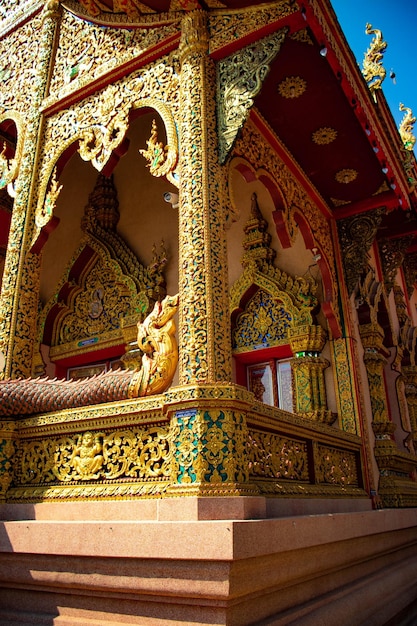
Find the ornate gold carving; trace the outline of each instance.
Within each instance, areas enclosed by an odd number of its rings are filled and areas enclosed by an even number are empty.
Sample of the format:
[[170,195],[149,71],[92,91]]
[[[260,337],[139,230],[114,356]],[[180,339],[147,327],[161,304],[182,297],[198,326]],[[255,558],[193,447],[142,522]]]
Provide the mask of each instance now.
[[[16,75],[6,73],[7,77],[0,87],[0,106],[13,109],[25,114],[25,144],[21,159],[8,246],[11,253],[7,255],[3,277],[0,307],[2,314],[0,321],[0,347],[6,355],[6,366],[3,376],[30,376],[33,346],[36,329],[39,283],[39,259],[28,253],[23,264],[22,261],[30,241],[32,221],[26,218],[30,203],[34,165],[38,152],[38,143],[41,120],[40,106],[47,87],[53,43],[58,15],[50,6],[45,6],[45,10],[28,24],[17,30],[15,35],[3,41],[0,58],[20,67]],[[25,323],[18,323],[24,319]]]
[[287,99],[291,99],[300,97],[306,90],[307,86],[307,82],[302,78],[298,76],[289,76],[282,81],[278,86],[278,91],[281,96]]
[[154,118],[152,125],[151,135],[147,143],[147,150],[141,149],[139,151],[147,161],[150,172],[152,175],[157,177],[164,176],[171,172],[175,166],[177,159],[177,154],[175,149],[171,150],[168,146],[164,146],[162,142],[158,141],[158,132],[156,122]]
[[37,213],[35,216],[35,223],[38,228],[44,227],[50,220],[53,214],[56,205],[56,201],[61,191],[63,186],[58,184],[56,177],[56,169],[55,169],[52,176],[51,180],[50,187],[46,195],[42,213]]
[[292,318],[291,314],[283,304],[266,292],[258,289],[247,305],[244,311],[239,316],[233,332],[233,349],[238,352],[242,351],[246,352],[256,349],[269,347],[288,342],[288,333]]
[[359,486],[358,478],[357,455],[352,452],[321,445],[314,446],[316,480],[318,483],[333,484],[344,486]]
[[58,183],[56,179],[56,170],[53,171],[49,188],[45,198],[44,204],[41,210],[38,209],[35,214],[35,233],[32,238],[31,249],[34,252],[39,252],[44,242],[42,239],[42,232],[47,230],[49,224],[52,224],[54,220],[54,212],[56,205],[56,201],[62,189],[62,185],[58,186]]
[[267,231],[268,224],[264,219],[258,205],[257,199],[257,195],[253,194],[251,198],[251,207],[249,220],[244,227],[245,237],[243,243],[243,247],[245,251],[242,260],[243,267],[249,266],[255,263],[260,266],[264,263],[271,266],[277,253],[270,247],[271,237]]
[[376,436],[376,446],[375,450],[377,461],[379,456],[386,456],[396,452],[396,446],[391,437],[396,427],[394,423],[390,421],[389,416],[383,372],[388,360],[385,358],[383,345],[384,333],[380,326],[375,321],[368,324],[363,324],[359,327],[364,353],[363,359],[366,366],[372,410],[372,427]]
[[[256,193],[251,198],[251,210],[249,218],[244,228],[245,235],[243,246],[245,251],[242,260],[244,271],[231,288],[231,313],[241,306],[242,299],[251,287],[256,286],[265,293],[256,297],[262,299],[271,297],[277,305],[276,313],[280,319],[283,315],[294,325],[312,324],[311,309],[315,307],[317,303],[315,295],[317,285],[312,278],[298,277],[294,278],[274,266],[275,251],[269,247],[271,239],[267,231],[267,223],[263,218],[257,203]],[[248,313],[248,321],[252,318],[252,314]],[[263,307],[259,301],[256,306]],[[285,314],[278,312],[285,309]]]
[[[42,155],[38,201],[38,207],[43,204],[43,199],[49,179],[59,157],[66,148],[79,139],[80,144],[80,152],[85,159],[90,159],[99,170],[104,167],[113,151],[117,149],[124,137],[128,123],[128,116],[131,109],[146,107],[154,108],[161,116],[165,126],[168,150],[166,161],[167,171],[176,164],[178,151],[178,142],[173,113],[177,114],[179,78],[172,66],[175,61],[171,58],[154,64],[145,70],[139,70],[129,75],[126,79],[116,82],[89,98],[82,101],[70,108],[48,118],[45,130],[45,142]],[[174,184],[178,185],[178,181],[173,180]],[[169,101],[170,105],[164,104]]]
[[[364,495],[349,477],[353,476],[353,456],[358,455],[357,467],[359,472],[360,439],[330,428],[324,424],[310,423],[306,438],[306,419],[257,403],[250,413],[251,426],[248,432],[244,411],[253,403],[253,396],[238,386],[216,384],[172,388],[165,396],[69,410],[22,420],[10,426],[7,436],[14,440],[16,455],[8,449],[5,464],[13,462],[14,470],[8,466],[7,501],[66,500],[108,498],[114,499],[171,495],[235,495],[263,493],[329,497],[355,497]],[[199,409],[179,410],[179,406],[191,401]],[[164,414],[172,414],[170,427]],[[315,475],[321,483],[311,484]]]
[[10,159],[6,156],[8,147],[5,141],[2,150],[0,153],[0,189],[8,186],[15,178],[17,174],[18,166],[18,160],[14,158]]
[[416,121],[416,117],[412,115],[412,110],[400,103],[399,108],[400,111],[405,111],[405,114],[400,124],[399,128],[399,132],[404,145],[404,148],[409,151],[413,150],[416,140],[416,138],[413,133],[413,128]]
[[[117,67],[143,54],[150,48],[158,44],[165,38],[178,32],[178,21],[172,24],[162,24],[157,28],[137,28],[128,30],[117,28],[103,28],[94,24],[78,19],[70,11],[64,11],[63,17],[60,28],[60,41],[51,79],[50,93],[43,106],[49,106],[61,98],[85,86],[112,71]],[[116,49],[118,54],[113,54]]]
[[341,426],[344,431],[359,434],[360,428],[357,422],[358,418],[358,408],[356,400],[356,395],[353,364],[351,355],[349,350],[348,339],[340,338],[332,342],[334,357],[332,360],[335,374],[336,386],[336,397],[338,404],[338,410],[340,417]]
[[[85,209],[81,224],[84,235],[80,245],[69,263],[53,297],[46,304],[39,317],[38,343],[51,344],[51,355],[53,359],[90,350],[100,349],[107,345],[116,345],[124,343],[124,332],[121,328],[123,320],[125,329],[129,325],[135,328],[138,320],[142,321],[156,300],[165,297],[165,281],[163,273],[166,263],[166,252],[163,245],[159,254],[154,248],[152,264],[149,268],[144,267],[116,231],[119,215],[117,192],[112,178],[99,175]],[[77,264],[83,271],[73,271]],[[66,293],[65,299],[58,294]],[[50,334],[50,339],[45,339],[46,334]]]
[[383,39],[382,33],[380,30],[372,28],[371,24],[367,23],[365,33],[375,35],[364,57],[362,73],[371,91],[375,97],[375,90],[381,89],[382,83],[386,75],[386,71],[382,64],[383,55],[387,47],[387,43]]
[[387,293],[388,294],[393,287],[397,272],[404,260],[407,250],[410,246],[414,238],[413,234],[408,236],[392,240],[388,239],[380,240],[378,244],[382,266],[384,281]]
[[336,130],[330,127],[322,127],[312,133],[312,141],[318,145],[326,145],[332,143],[336,138],[338,134]]
[[417,253],[413,253],[407,255],[404,260],[403,264],[405,277],[407,292],[410,299],[417,283]]
[[39,3],[32,0],[5,0],[2,3],[2,8],[0,18],[0,37],[3,37],[7,32],[20,25],[22,22],[27,20],[39,7]]
[[248,466],[245,456],[245,447],[247,439],[247,428],[245,419],[243,414],[235,411],[214,409],[212,410],[185,410],[177,411],[171,421],[171,437],[174,442],[173,452],[172,473],[177,483],[176,494],[189,494],[198,493],[207,495],[214,492],[223,494],[255,491],[246,485],[249,477]]
[[298,325],[300,326],[293,327],[289,329],[289,338],[291,347],[294,354],[320,353],[323,349],[327,339],[326,332],[321,326],[311,325]]
[[228,46],[231,42],[247,36],[280,19],[296,12],[299,8],[295,0],[278,0],[257,8],[253,3],[248,10],[239,12],[232,12],[228,11],[209,15],[210,47],[210,53],[212,54],[223,47]]
[[299,231],[293,214],[298,210],[304,215],[310,226],[318,246],[321,250],[325,250],[330,272],[332,277],[329,295],[333,302],[337,302],[337,280],[335,272],[335,264],[332,241],[330,235],[330,230],[326,219],[282,161],[262,136],[255,128],[252,123],[248,121],[242,129],[242,135],[235,146],[235,152],[245,158],[249,168],[254,168],[254,173],[261,168],[265,168],[271,177],[277,184],[285,200],[285,205],[283,209],[283,217],[290,239],[294,241]]
[[39,32],[42,26],[42,16],[38,15],[0,40],[0,110],[2,114],[6,111],[16,111],[27,115],[27,106],[31,99],[31,89],[33,89],[33,77],[40,74],[37,65],[37,59],[42,41]]
[[344,168],[346,169],[339,170],[335,175],[335,180],[340,183],[344,184],[348,184],[352,182],[357,178],[358,174],[359,173],[355,170],[350,168]]
[[1,421],[0,426],[0,502],[5,500],[8,489],[12,482],[14,474],[15,449],[16,427],[14,422]]
[[156,302],[153,310],[142,323],[138,323],[138,346],[143,352],[141,369],[134,375],[129,386],[129,397],[139,397],[161,393],[170,386],[178,364],[178,349],[175,334],[176,327],[173,318],[178,308],[178,295],[171,297],[167,296],[162,302]]
[[262,478],[284,479],[294,481],[309,482],[309,467],[307,446],[306,442],[279,436],[280,435],[250,429],[247,447],[247,451],[249,467],[249,474],[251,479]]
[[290,35],[290,38],[301,43],[305,43],[309,45],[314,45],[314,43],[310,36],[309,32],[307,28],[297,31]]
[[172,320],[178,305],[178,297],[166,297],[162,303],[156,303],[154,310],[138,329],[138,344],[144,353],[141,369],[135,373],[111,372],[98,377],[88,378],[75,382],[59,381],[48,379],[0,381],[0,395],[2,402],[1,414],[6,415],[12,414],[19,415],[47,411],[52,407],[58,406],[63,408],[86,405],[130,397],[150,395],[165,391],[172,382],[178,360],[178,352],[175,337],[175,326]]
[[343,200],[331,197],[330,200],[332,202],[333,206],[337,208],[338,207],[345,206],[351,203],[350,202],[350,201]]
[[295,398],[295,408],[296,412],[309,419],[330,425],[333,424],[337,416],[327,409],[327,401],[324,377],[324,370],[330,365],[327,360],[316,355],[301,353],[304,355],[297,358],[292,359],[291,364],[294,382]]
[[181,23],[181,39],[179,51],[181,63],[184,63],[185,59],[191,57],[189,56],[204,54],[208,51],[209,37],[207,26],[207,13],[202,10],[196,10],[192,11],[184,17]]
[[417,368],[415,363],[401,369],[404,377],[404,388],[411,428],[411,437],[413,441],[415,450],[417,446]]
[[283,29],[249,46],[227,58],[218,62],[217,67],[217,104],[220,162],[225,162],[237,135],[246,120],[249,110],[253,104],[255,96],[259,93],[263,82],[269,70],[269,66],[277,55],[287,33],[287,29]]
[[220,167],[216,150],[217,140],[215,109],[215,96],[216,84],[214,61],[208,57],[204,44],[207,40],[207,33],[203,18],[198,11],[185,16],[183,20],[183,34],[180,53],[182,62],[181,73],[179,130],[181,151],[181,198],[179,216],[180,313],[179,318],[180,360],[180,383],[226,381],[231,381],[231,357],[230,320],[225,313],[228,309],[227,253],[225,227],[225,201],[226,171]]
[[77,435],[24,440],[19,444],[20,452],[15,483],[16,487],[27,485],[33,486],[86,481],[100,482],[119,479],[129,479],[133,482],[140,481],[167,480],[170,474],[170,454],[168,432],[163,427],[153,425],[105,432],[95,431],[86,431]]
[[385,210],[381,208],[351,218],[347,218],[337,221],[338,232],[340,244],[342,251],[342,260],[348,294],[350,295],[355,288],[361,275],[365,271],[369,258],[368,251],[371,247],[376,236],[377,230],[382,220]]

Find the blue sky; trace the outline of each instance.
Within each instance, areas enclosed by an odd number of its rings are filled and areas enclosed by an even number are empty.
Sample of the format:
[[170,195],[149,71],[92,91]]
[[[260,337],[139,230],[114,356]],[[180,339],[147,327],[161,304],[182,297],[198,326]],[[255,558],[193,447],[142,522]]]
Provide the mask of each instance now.
[[[399,111],[399,102],[412,109],[414,116],[417,116],[417,0],[331,0],[332,4],[347,40],[361,68],[364,55],[373,37],[365,34],[365,28],[367,21],[375,28],[380,29],[388,46],[385,51],[383,64],[388,73],[383,84],[384,94],[388,102],[398,127],[404,113]],[[389,74],[392,68],[396,75],[396,84],[390,79]],[[417,135],[417,122],[413,133]]]

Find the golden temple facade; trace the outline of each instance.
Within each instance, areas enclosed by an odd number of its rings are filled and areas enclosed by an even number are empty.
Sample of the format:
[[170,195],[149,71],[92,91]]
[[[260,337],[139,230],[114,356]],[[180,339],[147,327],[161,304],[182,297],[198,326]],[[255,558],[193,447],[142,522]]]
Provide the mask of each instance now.
[[[256,2],[241,0],[47,0],[1,1],[0,153],[0,576],[5,593],[0,605],[1,623],[200,624],[319,624],[326,613],[343,624],[382,624],[402,614],[417,598],[412,586],[417,536],[417,289],[417,202],[412,111],[401,103],[404,119],[398,131],[381,89],[384,78],[382,33],[368,24],[371,40],[361,75],[328,0]],[[348,611],[341,597],[353,598]]]

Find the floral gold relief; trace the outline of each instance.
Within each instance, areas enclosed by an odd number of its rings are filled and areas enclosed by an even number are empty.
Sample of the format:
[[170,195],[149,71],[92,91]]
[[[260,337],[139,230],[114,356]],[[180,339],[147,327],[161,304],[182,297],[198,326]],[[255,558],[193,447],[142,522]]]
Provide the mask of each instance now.
[[312,141],[318,145],[327,145],[331,143],[336,140],[337,136],[337,131],[330,127],[322,127],[312,133]]
[[264,80],[269,70],[269,66],[278,53],[288,30],[284,29],[258,42],[219,62],[217,66],[217,100],[220,160],[224,164],[231,149],[237,134],[247,118],[248,112],[254,103],[254,99],[261,89]]
[[335,175],[335,180],[340,183],[344,184],[348,184],[352,182],[357,178],[358,174],[359,173],[355,170],[350,168],[346,168],[346,169],[339,170]]
[[289,76],[282,81],[278,86],[278,93],[283,97],[287,99],[292,99],[300,97],[306,90],[307,86],[307,82],[302,78],[298,76]]

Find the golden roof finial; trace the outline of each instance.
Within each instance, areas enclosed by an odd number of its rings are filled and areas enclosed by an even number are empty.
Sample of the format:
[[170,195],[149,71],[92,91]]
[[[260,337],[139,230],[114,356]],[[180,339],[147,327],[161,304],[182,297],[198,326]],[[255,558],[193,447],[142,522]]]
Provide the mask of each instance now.
[[398,110],[406,112],[400,124],[399,128],[399,132],[404,145],[404,148],[409,151],[412,151],[416,142],[416,138],[413,133],[413,128],[416,121],[416,117],[414,117],[411,109],[407,107],[405,107],[401,102]]
[[372,28],[371,24],[367,23],[365,31],[366,34],[374,34],[375,36],[372,40],[370,45],[364,57],[362,73],[373,95],[376,89],[380,89],[383,81],[386,75],[386,71],[382,64],[383,55],[387,47],[387,42],[383,41],[383,36],[380,30]]

